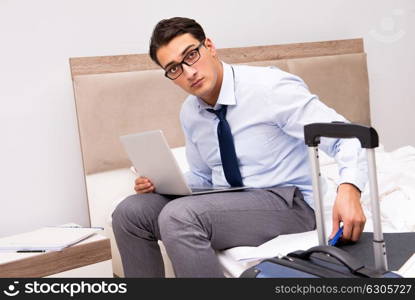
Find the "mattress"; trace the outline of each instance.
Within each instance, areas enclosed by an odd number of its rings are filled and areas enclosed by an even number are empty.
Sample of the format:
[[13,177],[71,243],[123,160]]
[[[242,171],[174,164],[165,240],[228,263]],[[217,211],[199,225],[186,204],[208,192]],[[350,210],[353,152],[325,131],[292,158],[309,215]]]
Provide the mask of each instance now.
[[[381,145],[376,151],[376,155],[382,226],[384,232],[406,232],[415,231],[415,219],[412,214],[415,209],[415,148],[411,146],[406,146],[387,153]],[[91,213],[91,222],[93,226],[103,226],[107,228],[111,228],[111,213],[119,202],[134,192],[133,188],[135,177],[131,169],[127,168],[87,175],[88,196]],[[256,247],[237,247],[223,251],[216,251],[226,277],[238,277],[244,270],[265,258],[275,256],[290,249],[282,250],[275,246],[275,252],[263,250],[270,245],[279,245],[278,236],[275,241],[271,240],[264,245]],[[324,213],[326,222],[327,232],[331,232],[331,210],[335,199],[337,186],[338,174],[337,166],[335,160],[320,152],[320,162],[323,185]],[[367,184],[362,194],[362,204],[367,220],[364,231],[372,231],[370,200]],[[182,171],[186,172],[188,168],[184,147],[171,149]],[[292,246],[302,245],[305,249],[313,240],[313,232],[295,238],[298,243]],[[258,258],[253,260],[257,252]],[[317,233],[314,238],[317,240]]]

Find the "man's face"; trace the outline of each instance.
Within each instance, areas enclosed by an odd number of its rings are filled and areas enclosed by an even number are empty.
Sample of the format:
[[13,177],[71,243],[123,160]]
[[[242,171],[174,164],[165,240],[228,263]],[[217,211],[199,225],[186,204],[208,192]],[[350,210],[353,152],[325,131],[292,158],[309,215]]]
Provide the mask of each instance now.
[[[221,78],[219,70],[220,63],[216,58],[216,50],[210,39],[206,39],[203,46],[199,48],[200,56],[199,60],[190,66],[182,63],[183,72],[179,77],[173,80],[174,83],[189,93],[205,100],[217,96],[219,90],[221,85]],[[159,62],[163,69],[169,68],[173,64],[179,64],[187,54],[199,46],[200,42],[190,34],[187,33],[176,37],[166,45],[158,49],[156,54]]]

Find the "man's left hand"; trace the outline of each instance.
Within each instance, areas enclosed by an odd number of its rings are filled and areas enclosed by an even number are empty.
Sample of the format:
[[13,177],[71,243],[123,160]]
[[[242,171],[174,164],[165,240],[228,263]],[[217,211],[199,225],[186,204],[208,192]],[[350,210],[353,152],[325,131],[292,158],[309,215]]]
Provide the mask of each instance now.
[[353,185],[347,183],[339,184],[337,195],[333,209],[333,230],[330,236],[330,238],[334,237],[339,228],[341,222],[343,222],[343,232],[342,239],[344,242],[353,241],[358,241],[364,228],[366,220],[360,201],[361,192]]

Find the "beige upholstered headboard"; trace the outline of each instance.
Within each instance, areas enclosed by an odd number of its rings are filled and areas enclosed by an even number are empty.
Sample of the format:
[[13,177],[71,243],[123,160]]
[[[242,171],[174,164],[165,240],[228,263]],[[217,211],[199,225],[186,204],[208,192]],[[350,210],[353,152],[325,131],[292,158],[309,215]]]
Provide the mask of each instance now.
[[[85,175],[129,166],[130,162],[119,141],[119,135],[157,129],[163,130],[171,147],[184,146],[183,134],[179,122],[179,111],[186,94],[163,76],[163,72],[150,59],[147,54],[136,54],[136,55],[72,58],[70,60],[85,173]],[[370,125],[368,73],[362,39],[345,40],[236,48],[218,49],[219,57],[226,63],[271,66],[276,66],[291,73],[298,75],[307,83],[312,93],[317,94],[323,102],[335,109],[351,121]]]

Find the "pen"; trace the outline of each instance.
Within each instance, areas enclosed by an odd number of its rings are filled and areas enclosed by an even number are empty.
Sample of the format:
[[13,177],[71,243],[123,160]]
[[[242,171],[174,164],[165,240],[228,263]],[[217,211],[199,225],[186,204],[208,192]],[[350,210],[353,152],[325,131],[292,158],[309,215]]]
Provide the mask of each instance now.
[[62,228],[80,228],[93,229],[97,229],[104,230],[104,228],[102,227],[90,227],[74,226],[49,226],[47,227]]
[[18,250],[15,252],[20,253],[31,253],[35,252],[37,253],[46,252],[46,250]]
[[343,226],[340,226],[339,230],[338,230],[333,238],[328,241],[328,245],[330,246],[334,246],[336,245],[338,241],[341,237],[343,233]]

